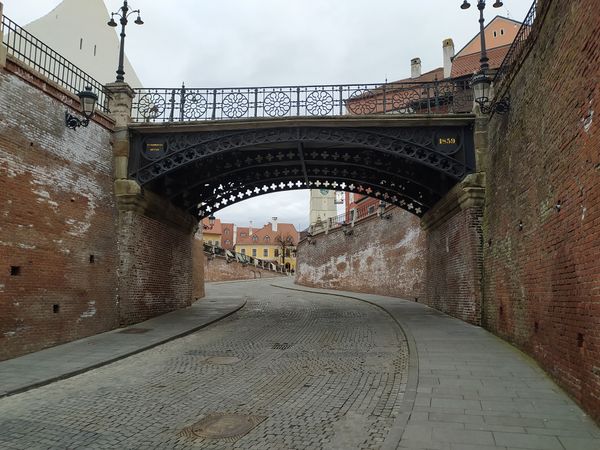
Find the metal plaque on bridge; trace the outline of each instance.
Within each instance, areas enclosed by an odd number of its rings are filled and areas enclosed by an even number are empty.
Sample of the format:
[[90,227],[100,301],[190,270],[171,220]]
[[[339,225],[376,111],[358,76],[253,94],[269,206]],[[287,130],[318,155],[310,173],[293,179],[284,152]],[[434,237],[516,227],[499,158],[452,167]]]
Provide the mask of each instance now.
[[167,145],[165,141],[161,140],[148,140],[144,143],[143,150],[143,154],[145,158],[151,160],[155,160],[165,156],[167,149]]

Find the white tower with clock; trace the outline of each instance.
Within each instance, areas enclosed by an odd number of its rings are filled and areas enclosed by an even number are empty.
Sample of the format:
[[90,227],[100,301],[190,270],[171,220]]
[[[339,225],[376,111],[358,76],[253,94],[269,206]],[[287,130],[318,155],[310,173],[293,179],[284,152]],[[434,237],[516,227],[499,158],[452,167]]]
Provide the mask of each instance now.
[[336,199],[336,195],[334,190],[323,188],[319,189],[314,189],[310,190],[311,194],[310,201],[310,225],[312,226],[317,225],[317,230],[319,222],[324,227],[328,219],[337,216]]

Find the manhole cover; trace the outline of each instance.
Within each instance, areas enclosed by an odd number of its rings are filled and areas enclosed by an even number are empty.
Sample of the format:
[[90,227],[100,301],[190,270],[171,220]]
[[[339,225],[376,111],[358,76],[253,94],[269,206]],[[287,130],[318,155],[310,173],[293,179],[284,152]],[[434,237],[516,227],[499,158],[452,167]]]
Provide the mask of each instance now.
[[229,365],[234,364],[240,361],[240,359],[236,357],[216,356],[211,356],[213,357],[208,357],[203,361],[210,364],[219,365]]
[[182,430],[181,435],[192,438],[221,439],[228,440],[232,442],[244,436],[259,424],[267,417],[235,414],[211,414],[192,425]]
[[272,349],[285,350],[290,348],[294,345],[293,344],[285,343],[275,343],[272,347]]
[[125,334],[140,334],[145,333],[149,331],[151,331],[151,329],[139,328],[129,328],[121,331],[118,333]]

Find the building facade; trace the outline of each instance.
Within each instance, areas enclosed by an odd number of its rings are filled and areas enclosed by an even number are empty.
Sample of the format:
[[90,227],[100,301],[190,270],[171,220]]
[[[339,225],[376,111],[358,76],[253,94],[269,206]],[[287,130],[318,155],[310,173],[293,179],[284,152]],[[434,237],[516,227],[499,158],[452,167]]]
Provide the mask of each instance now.
[[296,271],[296,249],[299,238],[299,234],[294,225],[285,223],[278,223],[277,218],[273,218],[273,220],[257,230],[253,227],[237,227],[235,250],[237,252],[255,258],[271,262],[271,263],[284,266],[289,271]]

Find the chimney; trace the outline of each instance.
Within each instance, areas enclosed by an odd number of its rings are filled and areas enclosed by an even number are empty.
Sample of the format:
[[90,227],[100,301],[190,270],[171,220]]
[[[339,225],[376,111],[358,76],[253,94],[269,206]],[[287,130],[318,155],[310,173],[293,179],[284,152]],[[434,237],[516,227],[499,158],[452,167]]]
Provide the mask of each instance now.
[[278,218],[276,217],[272,217],[272,228],[273,232],[277,232],[278,231],[277,222]]
[[249,221],[249,236],[252,236],[253,234],[253,221]]
[[417,78],[421,76],[421,62],[420,58],[413,58],[411,61],[411,78]]
[[444,79],[451,77],[452,65],[452,60],[455,54],[455,49],[453,40],[450,38],[443,40],[443,57]]

